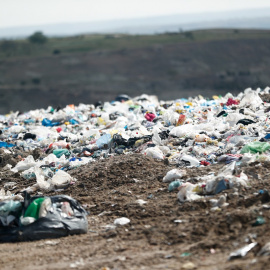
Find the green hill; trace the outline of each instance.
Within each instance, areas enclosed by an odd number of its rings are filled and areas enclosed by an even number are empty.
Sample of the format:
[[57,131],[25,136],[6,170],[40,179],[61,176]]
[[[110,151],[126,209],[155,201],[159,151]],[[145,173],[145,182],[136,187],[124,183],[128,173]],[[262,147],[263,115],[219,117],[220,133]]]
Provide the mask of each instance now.
[[51,38],[44,44],[33,44],[26,40],[0,40],[0,113],[6,113],[11,110],[27,110],[42,107],[62,105],[70,103],[94,103],[99,100],[109,100],[114,98],[117,94],[124,93],[134,96],[143,93],[156,94],[162,99],[172,99],[202,94],[208,96],[230,92],[238,92],[248,87],[265,87],[269,85],[270,71],[270,31],[252,30],[206,30],[190,32],[168,33],[160,35],[139,36],[123,35],[85,35],[63,38]]

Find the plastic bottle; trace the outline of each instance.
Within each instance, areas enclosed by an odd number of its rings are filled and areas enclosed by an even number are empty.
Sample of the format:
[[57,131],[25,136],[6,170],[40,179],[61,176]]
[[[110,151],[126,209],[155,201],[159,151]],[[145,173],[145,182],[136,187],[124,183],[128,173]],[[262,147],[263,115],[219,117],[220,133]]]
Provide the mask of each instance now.
[[63,202],[61,208],[62,212],[66,214],[66,215],[70,217],[70,216],[74,216],[74,213],[71,207],[69,202]]
[[179,116],[179,117],[178,121],[176,125],[176,126],[183,125],[186,119],[186,116],[182,114]]

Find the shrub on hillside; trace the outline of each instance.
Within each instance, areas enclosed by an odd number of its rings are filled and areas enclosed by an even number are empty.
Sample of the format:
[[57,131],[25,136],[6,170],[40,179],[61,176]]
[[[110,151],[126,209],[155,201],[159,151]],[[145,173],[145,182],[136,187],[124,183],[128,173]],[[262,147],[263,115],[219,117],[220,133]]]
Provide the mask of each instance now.
[[32,43],[38,44],[42,44],[46,43],[48,39],[42,32],[38,31],[39,32],[36,32],[30,36],[29,36],[28,40]]

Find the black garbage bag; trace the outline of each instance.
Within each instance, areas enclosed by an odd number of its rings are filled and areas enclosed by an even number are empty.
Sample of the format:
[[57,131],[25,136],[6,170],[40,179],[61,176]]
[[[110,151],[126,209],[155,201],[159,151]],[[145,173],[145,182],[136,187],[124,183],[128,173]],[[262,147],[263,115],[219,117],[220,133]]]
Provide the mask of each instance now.
[[123,138],[120,134],[117,133],[113,135],[113,142],[117,144],[118,145],[122,145],[127,146],[127,140]]
[[256,123],[256,122],[250,119],[243,119],[239,120],[236,124],[236,125],[240,124],[247,125],[251,124]]
[[226,111],[222,110],[224,111],[222,111],[219,113],[218,113],[217,117],[219,117],[225,115],[226,115]]
[[36,138],[36,134],[29,133],[25,133],[23,137],[23,140],[31,139],[35,140]]
[[149,135],[138,137],[129,138],[128,140],[124,139],[120,134],[114,134],[113,137],[113,142],[114,144],[123,146],[128,147],[133,147],[136,142],[137,141],[143,139],[145,143],[146,142],[150,141],[152,139],[152,135]]
[[159,133],[158,133],[160,138],[163,140],[167,139],[169,136],[170,130],[166,130],[164,131],[163,131]]
[[[24,202],[21,203],[21,207],[20,214],[14,214],[15,218],[7,227],[0,220],[0,242],[7,242],[28,241],[52,238],[56,238],[70,235],[87,233],[88,230],[87,213],[75,199],[65,195],[60,195],[48,197],[38,196],[30,197],[26,192]],[[22,225],[20,217],[23,217],[28,208],[34,200],[40,198],[50,198],[51,202],[51,207],[44,217],[40,217],[33,222],[27,225]],[[65,203],[68,204],[72,212],[72,216],[69,216],[62,212],[60,207],[58,206]]]

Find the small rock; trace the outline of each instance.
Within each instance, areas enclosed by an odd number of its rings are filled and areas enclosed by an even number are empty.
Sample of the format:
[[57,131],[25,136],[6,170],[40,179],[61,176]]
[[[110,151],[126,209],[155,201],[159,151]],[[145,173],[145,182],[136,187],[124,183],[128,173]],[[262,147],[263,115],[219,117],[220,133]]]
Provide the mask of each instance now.
[[137,199],[139,200],[136,200],[136,204],[137,203],[142,206],[143,205],[147,203],[147,202],[141,199]]
[[44,244],[49,245],[54,245],[52,246],[57,245],[61,242],[60,241],[56,241],[48,240],[47,242],[46,240]]
[[181,269],[195,269],[196,268],[195,264],[191,262],[186,262],[188,263],[183,264]]
[[114,224],[117,225],[125,225],[129,223],[130,223],[130,219],[129,219],[125,217],[123,217],[115,219]]

